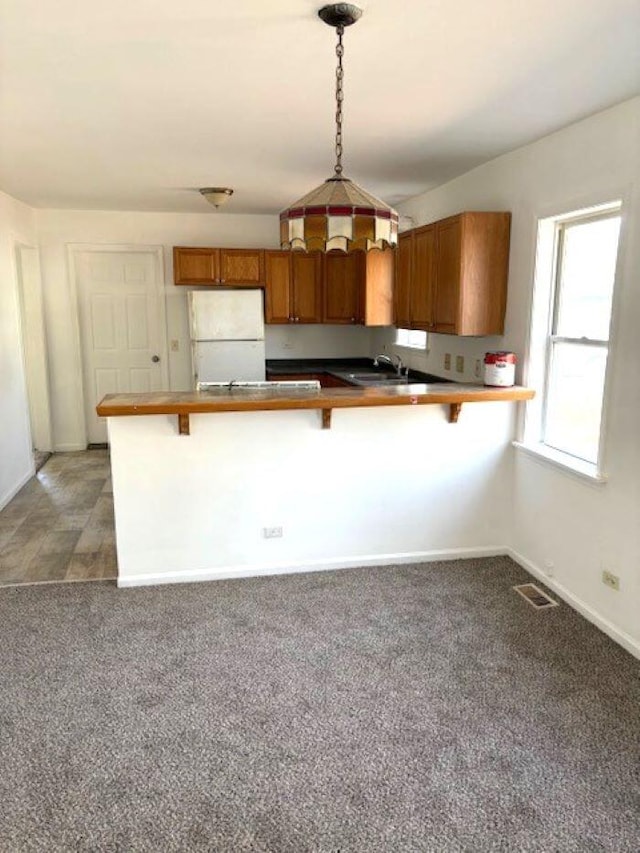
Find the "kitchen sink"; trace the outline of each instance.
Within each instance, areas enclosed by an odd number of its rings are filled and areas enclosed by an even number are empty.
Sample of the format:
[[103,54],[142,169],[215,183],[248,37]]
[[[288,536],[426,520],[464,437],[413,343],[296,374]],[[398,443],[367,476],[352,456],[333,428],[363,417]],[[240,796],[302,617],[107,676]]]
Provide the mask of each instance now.
[[396,373],[387,373],[371,371],[367,372],[349,373],[344,376],[348,381],[355,384],[368,386],[375,385],[385,385],[408,384],[408,378],[404,376],[400,376]]
[[355,386],[362,387],[372,387],[406,385],[410,383],[434,383],[449,382],[450,380],[430,374],[410,371],[408,376],[399,376],[395,370],[377,370],[364,368],[360,369],[335,371],[335,376]]

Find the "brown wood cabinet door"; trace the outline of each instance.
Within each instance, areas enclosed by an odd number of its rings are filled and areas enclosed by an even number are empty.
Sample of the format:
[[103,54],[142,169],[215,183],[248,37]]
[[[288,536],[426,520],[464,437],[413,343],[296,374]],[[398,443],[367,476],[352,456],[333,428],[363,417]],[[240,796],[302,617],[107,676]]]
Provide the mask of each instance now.
[[220,268],[219,283],[224,285],[249,286],[259,286],[264,284],[264,250],[220,249]]
[[436,268],[436,228],[434,224],[416,229],[413,234],[413,256],[409,306],[410,320],[410,328],[429,330],[433,324],[433,302]]
[[437,225],[437,258],[436,287],[434,305],[434,323],[436,331],[455,333],[457,329],[460,300],[461,268],[462,258],[462,224],[460,216],[440,221]]
[[394,305],[395,327],[400,328],[410,328],[410,292],[412,275],[413,247],[413,233],[409,232],[399,236],[397,249],[396,272],[394,294]]
[[322,255],[318,252],[306,253],[293,251],[291,255],[292,292],[291,313],[293,322],[300,323],[322,323]]
[[504,331],[509,261],[509,239],[511,215],[507,212],[469,212],[460,216],[462,228],[460,290],[456,333],[460,335],[501,335]]
[[291,306],[292,293],[291,284],[291,254],[287,251],[265,251],[265,322],[269,324],[289,323],[292,315]]
[[363,322],[362,309],[363,266],[364,260],[362,252],[345,253],[341,252],[336,252],[325,255],[324,300],[323,322],[329,324],[354,324]]
[[272,382],[283,381],[321,381],[321,376],[325,374],[305,373],[293,373],[289,374],[284,374],[270,375],[267,380]]
[[211,285],[217,283],[219,254],[217,249],[201,248],[174,247],[173,251],[174,273],[174,284],[179,285],[192,284]]
[[322,388],[352,387],[354,387],[352,384],[340,378],[327,373],[319,374],[319,378]]

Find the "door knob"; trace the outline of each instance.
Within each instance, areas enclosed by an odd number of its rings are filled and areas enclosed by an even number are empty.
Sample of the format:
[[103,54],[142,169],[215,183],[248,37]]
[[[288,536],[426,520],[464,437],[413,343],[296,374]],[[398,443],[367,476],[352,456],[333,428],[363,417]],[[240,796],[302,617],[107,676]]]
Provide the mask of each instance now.
[[160,362],[160,357],[157,355],[153,355],[151,359],[153,363],[157,363]]

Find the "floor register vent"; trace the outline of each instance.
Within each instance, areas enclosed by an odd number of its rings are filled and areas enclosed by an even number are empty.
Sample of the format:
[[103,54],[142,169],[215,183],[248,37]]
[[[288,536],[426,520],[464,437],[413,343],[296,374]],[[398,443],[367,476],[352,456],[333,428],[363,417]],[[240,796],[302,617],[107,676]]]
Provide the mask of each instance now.
[[527,583],[525,584],[517,585],[513,587],[530,605],[537,609],[546,609],[558,606],[558,602],[553,600],[549,596],[533,583]]

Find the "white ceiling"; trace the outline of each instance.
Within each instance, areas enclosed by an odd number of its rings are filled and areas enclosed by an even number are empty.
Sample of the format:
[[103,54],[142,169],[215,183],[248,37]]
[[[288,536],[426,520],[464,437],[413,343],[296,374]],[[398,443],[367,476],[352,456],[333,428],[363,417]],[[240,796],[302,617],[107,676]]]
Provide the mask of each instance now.
[[[1,0],[0,11],[0,189],[36,207],[213,212],[196,188],[213,185],[233,186],[235,193],[224,213],[272,213],[288,205],[333,172],[335,32],[316,17],[321,2],[295,0]],[[640,92],[640,2],[635,0],[362,0],[363,18],[345,32],[345,174],[393,204],[443,182],[483,162]]]

